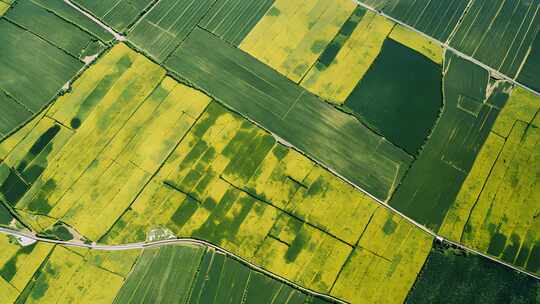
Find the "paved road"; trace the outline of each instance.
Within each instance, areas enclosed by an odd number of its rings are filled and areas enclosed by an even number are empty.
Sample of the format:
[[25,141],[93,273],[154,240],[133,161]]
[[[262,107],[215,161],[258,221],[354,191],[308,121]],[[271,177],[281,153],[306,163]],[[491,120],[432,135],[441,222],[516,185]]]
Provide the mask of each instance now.
[[388,19],[426,37],[442,46],[444,49],[449,50],[458,56],[480,66],[486,70],[490,71],[491,75],[508,81],[515,85],[519,86],[527,90],[536,95],[540,96],[540,93],[529,87],[519,82],[495,69],[472,57],[463,53],[456,49],[452,47],[447,43],[441,41],[418,30],[413,27],[370,6],[363,3],[358,0],[352,0],[357,4]]
[[121,41],[125,41],[126,39],[124,36],[118,33],[111,28],[106,25],[96,18],[78,6],[74,4],[69,0],[64,0],[64,4],[65,3],[81,13],[85,16],[90,19],[101,27],[103,28],[113,35],[116,40]]
[[260,267],[244,259],[225,249],[205,241],[191,238],[179,238],[133,243],[114,245],[106,245],[91,243],[92,244],[87,244],[80,242],[54,240],[37,236],[35,234],[6,228],[0,227],[0,233],[11,235],[28,239],[38,242],[42,242],[72,247],[87,248],[92,250],[115,251],[144,249],[147,248],[179,244],[183,244],[200,245],[212,248],[225,254],[247,265],[251,268],[282,282],[292,286],[306,293],[318,296],[331,302],[346,304],[349,303],[326,294],[320,293],[306,288],[296,284],[283,277],[279,276]]
[[[138,249],[147,247],[165,245],[173,243],[191,243],[202,244],[225,252],[249,265],[254,268],[262,271],[280,280],[288,282],[300,289],[307,291],[307,289],[301,287],[278,276],[268,273],[261,268],[244,260],[225,250],[204,241],[189,238],[159,241],[146,243],[137,243],[111,246],[105,245],[94,245],[63,243],[60,241],[55,241],[34,236],[30,238],[40,241],[90,248],[100,250],[121,250]],[[330,171],[355,188],[364,193],[385,207],[400,215],[419,228],[425,231],[438,240],[449,243],[466,251],[480,255],[497,263],[502,264],[515,270],[533,277],[540,280],[540,276],[536,274],[523,270],[503,261],[494,258],[483,253],[463,245],[447,239],[435,233],[407,216],[348,180],[332,169],[320,164]],[[351,0],[359,5],[414,31],[436,42],[446,49],[451,51],[457,55],[478,65],[488,70],[495,75],[523,88],[539,96],[539,93],[475,59],[453,48],[446,43],[438,40],[390,16],[356,0]],[[112,33],[118,41],[124,41],[126,38],[107,26],[87,12],[80,8],[69,0],[64,0],[64,2],[82,13],[103,28]],[[3,228],[0,228],[0,232],[2,232],[16,235],[18,232]],[[283,141],[276,135],[270,132],[281,143],[298,150],[289,143]],[[309,291],[309,292],[323,296],[323,295]]]

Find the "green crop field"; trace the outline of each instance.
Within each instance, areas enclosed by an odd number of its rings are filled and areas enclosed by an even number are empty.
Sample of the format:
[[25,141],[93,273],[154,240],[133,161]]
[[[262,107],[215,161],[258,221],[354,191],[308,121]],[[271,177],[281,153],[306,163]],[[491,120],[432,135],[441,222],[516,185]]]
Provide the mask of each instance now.
[[[503,73],[514,76],[518,73],[540,28],[540,17],[538,13],[540,2],[536,1],[523,1],[474,0],[451,40],[450,44],[464,53],[478,59]],[[520,26],[509,26],[515,24]]]
[[535,279],[519,273],[506,271],[502,265],[498,265],[484,258],[468,254],[458,249],[441,245],[436,245],[431,252],[422,271],[405,303],[537,303],[540,283]]
[[154,1],[150,0],[112,0],[114,1],[106,0],[75,0],[72,1],[80,5],[84,9],[89,11],[103,22],[109,25],[118,32],[126,32],[141,16],[144,12]]
[[23,28],[33,33],[37,36],[46,40],[75,58],[79,58],[84,52],[85,48],[96,38],[89,33],[71,24],[67,21],[59,17],[45,8],[40,6],[39,2],[35,3],[31,1],[21,1],[6,13],[4,17],[18,26]]
[[266,303],[327,303],[327,301],[313,296],[250,268],[246,265],[225,254],[214,249],[199,245],[172,246],[145,249],[115,299],[115,303],[149,302],[172,303]]
[[357,0],[111,0],[0,0],[0,304],[22,303],[291,303],[540,303],[540,1],[536,0]]
[[401,21],[441,41],[446,41],[449,37],[454,29],[458,24],[462,15],[467,7],[469,0],[463,0],[436,1],[422,0],[417,1],[397,0],[361,0],[360,2],[380,10],[388,15]]
[[[321,162],[335,168],[346,178],[359,185],[383,200],[388,199],[412,158],[407,154],[361,124],[356,119],[321,102],[314,96],[295,85],[282,76],[248,55],[230,46],[203,30],[195,30],[192,34],[167,61],[165,65],[182,78],[202,87],[209,94],[233,109],[260,123],[269,130]],[[359,175],[355,172],[366,172]]]
[[[402,184],[390,201],[391,205],[436,231],[438,230],[446,213],[453,203],[457,194],[490,130],[499,111],[492,103],[497,102],[505,102],[509,85],[504,82],[490,84],[489,73],[483,69],[459,58],[448,54],[445,63],[445,73],[443,81],[445,101],[445,106],[431,135],[432,139],[427,142],[417,161],[413,163]],[[486,99],[488,84],[492,90],[491,95]]]
[[[343,104],[358,115],[360,119],[398,146],[402,148],[410,154],[417,154],[434,126],[443,103],[441,88],[442,68],[421,54],[388,38],[384,43],[381,52],[364,76]],[[419,71],[413,77],[409,76],[410,70]]]

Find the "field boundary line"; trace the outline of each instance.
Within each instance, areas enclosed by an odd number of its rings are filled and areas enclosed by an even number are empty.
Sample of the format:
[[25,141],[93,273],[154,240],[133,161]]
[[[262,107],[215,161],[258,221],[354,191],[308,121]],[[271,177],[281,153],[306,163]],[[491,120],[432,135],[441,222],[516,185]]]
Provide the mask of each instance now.
[[[484,257],[492,261],[509,267],[516,271],[540,280],[540,276],[531,272],[521,269],[511,264],[488,255],[459,243],[445,238],[437,234],[404,214],[347,179],[341,175],[332,168],[313,158],[308,156],[302,151],[281,138],[260,124],[245,116],[239,111],[227,105],[226,108],[238,113],[243,117],[271,134],[280,143],[296,150],[355,188],[368,196],[380,204],[404,218],[412,224],[431,235],[438,241],[451,244],[467,252],[471,252]],[[418,30],[411,26],[372,7],[357,0],[351,0],[356,4],[366,9],[384,17],[413,31],[433,41],[442,46],[444,50],[449,50],[459,57],[469,61],[489,71],[491,75],[501,78],[534,94],[540,97],[540,93],[529,87],[516,81],[508,76],[474,58],[463,53],[450,46],[448,43],[441,41]],[[119,41],[125,41],[126,38],[115,31],[84,10],[80,8],[69,0],[62,0],[67,4],[83,14],[112,34]],[[185,241],[190,240],[194,242],[196,241],[211,247],[227,252],[219,247],[207,242],[199,240],[186,238],[174,240]],[[34,236],[29,238],[37,241],[52,242],[57,242],[61,245],[63,241],[57,241]],[[0,227],[0,232],[16,235],[21,232]],[[86,244],[64,242],[65,245],[93,248]],[[256,269],[263,269],[261,268],[246,261],[246,263]],[[136,249],[135,248],[103,249],[104,250],[113,250]],[[294,284],[290,282],[300,290],[309,290]],[[133,243],[136,244],[147,244],[143,248],[153,245],[150,243]],[[106,248],[112,246],[102,245],[98,245]],[[309,291],[313,293],[321,296],[324,295]],[[280,278],[283,280],[288,282],[288,279]],[[115,245],[119,247],[127,245]],[[347,303],[340,300],[338,301],[342,303]],[[326,295],[324,296],[332,298],[331,296]],[[237,257],[233,253],[232,257]],[[242,261],[246,260],[238,257]],[[198,87],[194,87],[201,91]],[[18,236],[26,236],[24,234]],[[266,272],[264,269],[260,271]],[[203,91],[205,94],[210,95]]]
[[[415,32],[435,42],[441,46],[445,49],[449,50],[459,57],[471,62],[489,71],[491,76],[492,76],[506,80],[517,86],[521,87],[537,96],[540,96],[540,93],[524,84],[521,83],[516,80],[519,75],[518,73],[515,77],[515,79],[510,77],[494,68],[456,49],[449,45],[449,41],[447,42],[443,42],[413,27],[407,24],[400,20],[390,16],[383,12],[372,7],[357,0],[351,0],[356,4],[370,11],[382,16]],[[524,62],[528,59],[526,57],[523,62]],[[459,25],[460,24],[456,25],[456,30]]]
[[37,236],[36,234],[0,227],[0,233],[30,239],[35,241],[65,246],[92,249],[90,250],[113,251],[117,251],[141,249],[179,244],[201,245],[215,250],[221,252],[253,269],[273,278],[281,282],[291,286],[309,295],[317,296],[336,303],[348,304],[348,302],[327,294],[317,292],[299,285],[285,278],[271,272],[257,265],[253,264],[245,259],[221,247],[206,241],[194,238],[178,238],[141,242],[130,243],[114,245],[105,245],[93,243],[87,244],[87,243],[56,240]]
[[94,17],[94,16],[78,6],[71,2],[71,0],[63,0],[64,3],[73,8],[84,15],[85,16],[90,19],[98,25],[103,28],[108,32],[112,34],[117,41],[125,41],[126,37],[118,33],[110,27],[106,25],[98,19]]
[[497,263],[504,265],[511,268],[516,271],[530,276],[540,281],[540,275],[539,275],[517,267],[511,264],[493,257],[474,249],[459,243],[446,238],[432,231],[432,230],[417,222],[413,219],[407,216],[400,211],[389,205],[388,203],[381,200],[357,185],[351,182],[341,175],[336,171],[329,167],[323,166],[324,168],[332,173],[347,183],[363,193],[381,205],[392,211],[398,215],[402,217],[417,227],[434,237],[437,241],[442,242],[446,242],[463,250],[467,252],[471,252],[481,256],[490,260]]

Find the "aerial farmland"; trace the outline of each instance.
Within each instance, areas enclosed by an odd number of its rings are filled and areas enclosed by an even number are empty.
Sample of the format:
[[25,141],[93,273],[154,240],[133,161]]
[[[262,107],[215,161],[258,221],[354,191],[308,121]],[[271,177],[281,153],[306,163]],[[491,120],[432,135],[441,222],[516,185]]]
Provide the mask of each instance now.
[[540,303],[540,0],[332,0],[0,0],[0,303],[228,303],[232,304],[421,303]]

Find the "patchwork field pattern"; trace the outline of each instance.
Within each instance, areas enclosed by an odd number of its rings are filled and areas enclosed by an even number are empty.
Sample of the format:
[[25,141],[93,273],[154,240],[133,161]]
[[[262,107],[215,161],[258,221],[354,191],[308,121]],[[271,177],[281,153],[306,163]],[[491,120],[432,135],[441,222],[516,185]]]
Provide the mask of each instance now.
[[[72,0],[0,0],[0,257],[0,303],[106,303],[157,302],[202,303],[392,303],[537,302],[540,297],[540,131],[539,67],[539,1],[465,0],[440,1],[370,0],[361,1],[209,0]],[[148,242],[179,243],[158,247]]]
[[[245,51],[295,82],[298,83],[331,41],[354,10],[355,6],[352,1],[342,0],[330,2],[322,0],[305,2],[297,1],[276,0],[266,14],[240,44],[239,48]],[[273,47],[268,47],[270,43]]]
[[390,204],[414,219],[432,229],[438,231],[446,213],[450,209],[463,182],[467,175],[499,112],[498,107],[494,105],[498,102],[504,103],[507,97],[507,92],[510,86],[504,82],[490,82],[489,73],[481,68],[456,56],[447,53],[445,61],[445,73],[443,77],[444,85],[445,106],[431,135],[432,139],[428,141],[419,157],[413,164],[402,184],[391,199]]
[[[119,43],[75,81],[71,91],[58,99],[24,137],[7,153],[2,164],[7,172],[1,186],[2,198],[24,223],[39,233],[55,238],[86,242],[98,241],[111,244],[145,240],[147,231],[163,225],[178,236],[205,239],[290,280],[314,290],[331,292],[334,285],[343,288],[352,281],[339,277],[350,275],[344,269],[361,267],[347,262],[348,256],[359,250],[368,254],[375,264],[362,265],[371,274],[354,280],[380,280],[397,286],[394,297],[403,301],[423,263],[422,255],[414,257],[418,252],[418,239],[422,239],[422,251],[428,254],[432,237],[378,205],[376,201],[342,181],[303,155],[281,144],[271,135],[197,91],[166,77],[164,69]],[[390,247],[370,247],[371,241],[393,236],[406,243],[392,242]],[[363,291],[375,301],[380,295],[377,287]],[[399,280],[405,272],[410,279]],[[81,144],[89,147],[80,152]],[[384,225],[372,217],[380,218]],[[354,299],[355,294],[344,297]]]
[[39,112],[59,94],[64,90],[66,85],[83,67],[104,50],[112,38],[110,34],[73,9],[68,7],[60,0],[25,0],[16,2],[8,12],[10,1],[0,3],[0,12],[3,5],[7,5],[0,22],[0,46],[2,54],[0,72],[3,76],[0,80],[0,140],[5,137],[21,126],[33,116]]
[[343,25],[338,33],[326,47],[300,84],[311,92],[333,103],[342,104],[352,91],[354,87],[367,71],[369,67],[378,55],[384,41],[392,29],[394,24],[381,16],[357,7],[355,11]]
[[[83,65],[81,61],[69,55],[35,35],[19,27],[3,17],[0,21],[0,51],[3,55],[0,59],[0,75],[1,73],[0,86],[2,100],[18,106],[12,109],[14,116],[7,121],[2,120],[2,135],[4,136],[20,126],[20,122],[30,119],[32,115],[38,112],[51,100],[70,78],[74,76]],[[2,112],[2,117],[10,117],[6,112]],[[2,108],[7,107],[2,101]]]
[[172,246],[145,249],[142,253],[130,275],[115,299],[115,303],[130,303],[134,301],[146,302],[177,303],[273,303],[297,304],[308,303],[328,303],[325,300],[312,296],[254,270],[221,252],[201,245],[184,245],[178,246]]
[[[228,45],[205,31],[196,29],[164,65],[182,78],[200,87],[208,94],[229,107],[244,114],[281,138],[320,162],[332,168],[347,179],[382,200],[386,200],[391,194],[403,175],[412,157],[363,125],[355,118],[322,102],[315,96],[298,87],[282,76],[248,55]],[[357,175],[358,171],[366,174]]]
[[456,26],[465,10],[469,1],[465,0],[436,1],[422,0],[417,1],[397,0],[360,0],[359,2],[368,5],[373,8],[379,10],[429,35],[441,41],[445,42],[450,36],[453,30]]
[[538,163],[540,139],[538,133],[540,98],[520,88],[516,88],[512,92],[507,103],[503,108],[473,166],[471,172],[460,189],[456,201],[447,215],[440,232],[454,240],[462,242],[505,261],[527,269],[532,272],[540,272],[539,228],[536,216],[540,212],[538,203],[540,199],[538,191],[539,173]]

